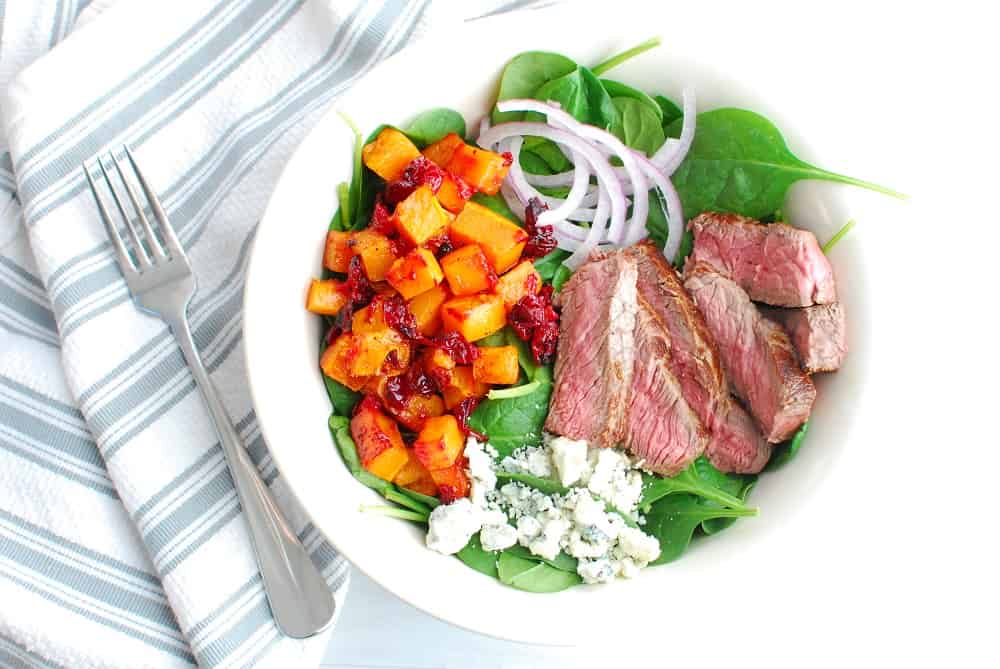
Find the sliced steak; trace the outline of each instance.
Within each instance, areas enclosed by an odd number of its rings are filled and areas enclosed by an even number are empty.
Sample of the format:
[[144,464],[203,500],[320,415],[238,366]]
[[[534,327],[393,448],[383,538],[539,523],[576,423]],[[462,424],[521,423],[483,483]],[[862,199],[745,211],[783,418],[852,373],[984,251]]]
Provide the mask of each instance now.
[[836,302],[836,292],[832,267],[812,232],[780,223],[765,225],[751,219],[733,214],[709,212],[695,217],[688,225],[694,236],[693,249],[686,262],[692,265],[701,262],[707,264],[742,287],[754,300],[777,306],[799,307]]
[[771,449],[748,414],[731,398],[717,349],[703,318],[672,267],[652,243],[646,241],[625,251],[636,260],[638,271],[638,290],[641,300],[647,303],[668,332],[670,343],[669,368],[679,383],[684,398],[710,434],[705,453],[714,466],[725,472],[758,473],[770,457]]
[[643,459],[645,469],[669,476],[675,475],[684,469],[704,451],[708,438],[708,433],[682,393],[681,385],[670,369],[668,361],[672,358],[671,341],[667,331],[647,302],[641,296],[635,323],[635,357],[633,378],[628,410],[625,446],[635,455]]
[[701,312],[717,345],[725,372],[736,395],[745,400],[769,442],[778,443],[788,438],[808,417],[816,395],[815,385],[799,366],[796,353],[788,336],[780,325],[762,316],[743,289],[705,263],[686,265],[684,284]]
[[576,271],[563,288],[560,295],[561,313],[558,352],[554,371],[556,381],[545,426],[549,432],[603,446],[613,446],[623,442],[626,432],[626,413],[635,357],[634,331],[637,307],[635,261],[619,252],[605,255],[596,254]]
[[766,316],[782,324],[785,328],[798,354],[802,368],[807,373],[838,371],[847,355],[846,322],[844,311],[840,303],[835,303],[795,309],[768,308],[763,311]]

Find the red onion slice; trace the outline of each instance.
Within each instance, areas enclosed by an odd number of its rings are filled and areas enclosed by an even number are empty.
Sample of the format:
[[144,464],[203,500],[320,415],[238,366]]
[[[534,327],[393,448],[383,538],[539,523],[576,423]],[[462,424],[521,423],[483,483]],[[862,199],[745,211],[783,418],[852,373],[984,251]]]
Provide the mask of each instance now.
[[666,142],[651,158],[652,162],[658,166],[667,177],[671,176],[680,165],[686,156],[693,142],[696,124],[696,99],[693,89],[685,88],[682,93],[683,120],[680,138],[675,142]]

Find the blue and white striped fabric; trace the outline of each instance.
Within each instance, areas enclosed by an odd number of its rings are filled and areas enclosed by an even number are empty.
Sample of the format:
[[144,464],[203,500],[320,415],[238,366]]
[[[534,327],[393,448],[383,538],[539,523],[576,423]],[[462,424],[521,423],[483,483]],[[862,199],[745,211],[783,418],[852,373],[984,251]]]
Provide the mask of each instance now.
[[176,345],[162,322],[139,313],[129,297],[79,167],[81,162],[128,142],[160,195],[197,272],[199,289],[189,313],[197,345],[253,458],[341,601],[347,583],[348,567],[293,505],[263,443],[244,382],[241,330],[242,279],[256,223],[285,160],[333,98],[378,62],[436,21],[530,3],[434,3],[423,0],[227,0],[218,2],[139,0],[60,0],[0,2],[0,85],[4,90],[0,139],[0,667],[221,667],[240,666],[305,667],[317,664],[327,636],[303,642],[280,638],[269,614],[232,484],[207,413]]

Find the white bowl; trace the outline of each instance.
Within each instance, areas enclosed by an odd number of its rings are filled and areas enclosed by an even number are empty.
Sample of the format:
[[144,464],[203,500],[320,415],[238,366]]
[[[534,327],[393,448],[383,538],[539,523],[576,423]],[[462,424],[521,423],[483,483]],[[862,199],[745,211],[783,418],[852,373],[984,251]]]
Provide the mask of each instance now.
[[[623,625],[635,636],[643,624],[667,625],[678,636],[719,618],[718,603],[726,600],[750,563],[755,579],[781,580],[783,548],[797,539],[781,531],[835,468],[858,407],[870,352],[866,328],[872,319],[865,289],[866,262],[856,234],[842,241],[832,256],[850,325],[851,354],[842,372],[818,377],[819,395],[807,444],[795,461],[778,472],[763,476],[751,498],[762,511],[759,517],[742,521],[720,535],[696,542],[678,562],[645,570],[637,580],[605,586],[580,587],[552,595],[525,594],[424,547],[424,531],[409,523],[360,512],[358,507],[381,500],[351,477],[332,444],[326,423],[331,410],[317,366],[320,320],[303,310],[304,294],[310,278],[319,273],[326,227],[337,206],[335,184],[350,178],[352,136],[342,120],[331,111],[319,123],[290,160],[260,224],[246,283],[244,326],[248,373],[258,418],[273,457],[289,485],[324,535],[359,569],[405,601],[447,622],[497,637],[539,643],[572,644]],[[656,33],[654,26],[669,26],[679,14],[633,6],[612,16],[574,6],[477,21],[436,35],[386,61],[363,79],[337,105],[359,124],[364,135],[383,122],[401,124],[425,108],[447,106],[462,112],[471,128],[489,110],[503,65],[514,54],[531,48],[561,52],[584,64],[593,64]],[[864,174],[863,164],[826,165],[820,157],[824,138],[813,136],[810,146],[803,141],[809,118],[796,117],[798,88],[784,78],[789,70],[775,65],[783,47],[760,37],[750,49],[737,26],[710,24],[709,10],[686,8],[689,29],[672,31],[665,45],[614,70],[609,76],[678,99],[683,84],[694,85],[701,110],[730,105],[753,109],[775,121],[798,156],[827,168]],[[831,184],[801,183],[794,187],[784,210],[791,223],[814,230],[821,241],[830,237],[851,215],[862,216],[872,199]],[[673,615],[656,611],[665,600],[684,603]],[[733,600],[727,611],[738,614],[744,604]]]

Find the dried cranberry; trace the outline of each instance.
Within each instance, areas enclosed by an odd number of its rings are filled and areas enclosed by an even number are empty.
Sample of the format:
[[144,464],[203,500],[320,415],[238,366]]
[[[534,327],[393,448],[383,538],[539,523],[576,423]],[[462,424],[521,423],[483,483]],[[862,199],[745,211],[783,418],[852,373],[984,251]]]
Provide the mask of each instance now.
[[387,380],[384,389],[385,400],[388,405],[397,411],[404,411],[409,400],[416,395],[429,396],[435,392],[436,386],[433,380],[417,365],[411,365],[403,374],[391,377]]
[[350,331],[353,316],[356,310],[362,308],[371,301],[374,294],[374,289],[364,273],[359,256],[355,256],[351,260],[348,267],[347,278],[344,285],[347,298],[347,302],[333,318],[331,327],[327,334],[327,340],[328,344],[341,334]]
[[509,152],[503,152],[501,155],[503,159],[503,167],[509,167],[513,162],[513,157],[512,153],[508,151]]
[[557,245],[551,225],[537,225],[537,217],[548,207],[537,198],[531,198],[525,210],[525,228],[529,236],[528,240],[522,253],[522,257],[531,258],[543,257],[554,250]]
[[390,297],[378,297],[382,304],[383,316],[387,325],[401,333],[406,338],[412,340],[421,339],[417,327],[416,320],[405,301],[397,294]]
[[389,236],[395,233],[395,227],[391,220],[391,215],[382,200],[380,195],[375,203],[371,219],[368,228],[385,236]]
[[423,245],[438,258],[440,258],[455,249],[447,232],[427,240]]
[[449,331],[438,335],[433,339],[432,344],[448,354],[458,364],[465,365],[472,364],[479,356],[479,348],[467,341],[461,333],[453,331]]
[[444,170],[423,156],[418,156],[409,163],[400,178],[387,184],[385,190],[385,199],[389,204],[394,205],[404,200],[415,190],[422,185],[427,185],[436,193],[440,188],[445,176]]
[[464,495],[460,494],[456,487],[449,484],[443,484],[437,487],[441,503],[446,505],[464,497]]
[[474,430],[468,425],[468,421],[471,415],[481,401],[479,398],[467,398],[463,400],[454,408],[453,413],[459,424],[460,429],[468,436],[472,436],[481,441],[485,442],[487,439],[486,435]]
[[[536,284],[528,284],[529,292],[516,303],[508,315],[508,322],[518,338],[530,343],[534,359],[539,364],[546,364],[551,361],[555,353],[558,339],[558,315],[552,305],[552,296],[553,290],[551,286],[543,286],[536,295],[533,291]],[[529,277],[529,282],[534,277]]]

